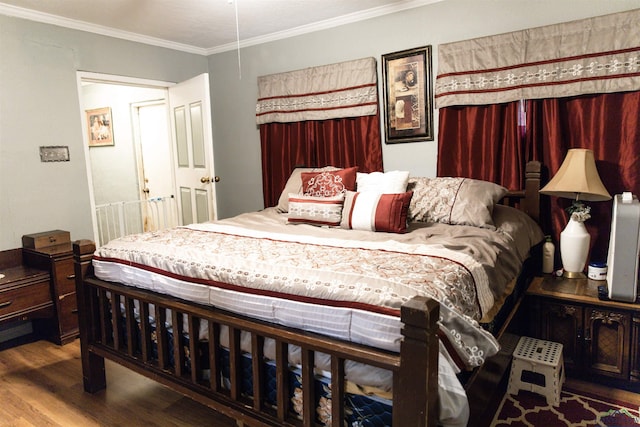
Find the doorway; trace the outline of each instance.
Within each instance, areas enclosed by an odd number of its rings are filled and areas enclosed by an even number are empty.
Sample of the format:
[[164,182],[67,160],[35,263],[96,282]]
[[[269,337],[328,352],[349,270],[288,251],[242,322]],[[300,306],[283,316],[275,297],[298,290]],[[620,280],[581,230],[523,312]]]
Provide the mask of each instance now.
[[[179,84],[83,72],[78,72],[78,87],[82,118],[86,164],[93,218],[94,240],[98,246],[114,237],[196,221],[183,214],[185,205],[194,205],[188,197],[188,189],[198,196],[196,207],[207,207],[207,216],[191,215],[199,222],[216,218],[215,189],[213,175],[213,151],[208,83],[208,75],[202,75]],[[112,115],[113,144],[89,147],[86,110],[108,108]],[[195,183],[176,185],[176,175],[185,169],[195,169],[197,179]],[[174,153],[180,153],[185,142],[194,147],[178,160]],[[169,211],[170,219],[160,219],[150,216]],[[203,146],[207,153],[204,163],[202,159]],[[176,99],[183,99],[183,104],[176,105]],[[198,115],[191,117],[191,111],[199,111]],[[193,158],[199,161],[194,166]]]

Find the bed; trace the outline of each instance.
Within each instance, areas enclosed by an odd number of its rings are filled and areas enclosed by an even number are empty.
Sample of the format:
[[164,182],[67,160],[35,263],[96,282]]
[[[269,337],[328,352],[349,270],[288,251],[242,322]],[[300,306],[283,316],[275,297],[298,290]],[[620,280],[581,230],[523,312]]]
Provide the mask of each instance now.
[[[124,365],[248,425],[385,425],[404,426],[465,425],[470,407],[457,373],[479,370],[486,359],[499,352],[498,337],[531,276],[532,250],[543,238],[537,223],[539,213],[540,163],[528,163],[524,190],[508,192],[495,184],[459,178],[411,178],[405,173],[358,174],[353,170],[331,168],[298,170],[292,174],[278,206],[218,221],[123,237],[96,249],[93,241],[75,241],[74,247],[84,388],[91,394],[106,387],[104,357]],[[337,182],[346,188],[336,192],[329,188]]]

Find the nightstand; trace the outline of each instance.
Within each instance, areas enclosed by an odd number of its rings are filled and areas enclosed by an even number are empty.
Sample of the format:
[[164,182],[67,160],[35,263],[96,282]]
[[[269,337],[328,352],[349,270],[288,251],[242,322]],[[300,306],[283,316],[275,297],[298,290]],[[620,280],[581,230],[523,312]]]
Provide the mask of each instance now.
[[60,345],[65,344],[77,338],[79,334],[73,258],[72,243],[63,243],[37,249],[31,248],[22,248],[25,264],[34,267],[50,272],[51,277],[50,290],[55,309],[55,318],[46,324],[39,325],[52,340]]
[[587,376],[595,376],[627,386],[640,380],[640,304],[599,300],[598,295],[598,286],[606,285],[606,281],[596,281],[584,278],[572,279],[548,276],[534,278],[527,292],[527,296],[533,331],[533,335],[538,338],[561,343],[564,348],[565,367],[568,373],[582,377]]

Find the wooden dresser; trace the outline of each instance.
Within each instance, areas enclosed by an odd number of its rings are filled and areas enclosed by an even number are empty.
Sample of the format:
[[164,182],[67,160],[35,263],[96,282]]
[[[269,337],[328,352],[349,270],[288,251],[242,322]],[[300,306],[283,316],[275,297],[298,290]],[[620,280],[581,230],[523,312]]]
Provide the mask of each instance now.
[[38,321],[38,329],[50,339],[59,344],[65,344],[79,336],[72,245],[69,232],[62,230],[52,230],[38,233],[29,234],[22,237],[23,249],[23,258],[25,265],[48,271],[50,275],[50,297],[54,306],[55,314],[54,318],[47,322]]
[[49,271],[51,278],[50,295],[55,308],[55,317],[46,325],[41,325],[41,330],[47,330],[48,337],[58,344],[66,344],[79,336],[74,270],[72,246],[71,242],[39,249],[23,248],[23,254],[26,265]]
[[50,271],[23,263],[23,249],[12,249],[10,250],[0,251],[0,272],[4,277],[0,278],[0,324],[5,324],[14,321],[21,321],[45,319],[51,319],[55,317],[55,311],[50,289]]
[[0,274],[5,275],[0,280],[0,323],[7,323],[13,321],[32,321],[34,333],[38,338],[45,338],[62,345],[73,340],[79,336],[72,246],[68,232],[60,230],[23,235],[23,248],[0,251]]

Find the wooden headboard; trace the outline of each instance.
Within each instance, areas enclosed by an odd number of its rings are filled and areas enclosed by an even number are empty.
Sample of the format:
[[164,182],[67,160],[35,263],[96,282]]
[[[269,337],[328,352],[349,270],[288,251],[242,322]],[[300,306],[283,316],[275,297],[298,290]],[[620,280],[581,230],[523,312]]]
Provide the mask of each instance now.
[[541,199],[539,191],[541,188],[541,180],[542,166],[539,161],[530,161],[526,164],[525,173],[525,185],[523,190],[513,190],[508,192],[501,202],[502,204],[518,208],[526,213],[540,224],[541,203]]

